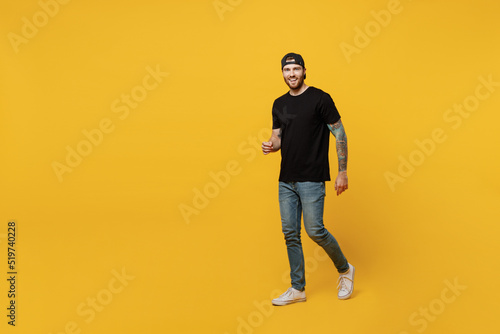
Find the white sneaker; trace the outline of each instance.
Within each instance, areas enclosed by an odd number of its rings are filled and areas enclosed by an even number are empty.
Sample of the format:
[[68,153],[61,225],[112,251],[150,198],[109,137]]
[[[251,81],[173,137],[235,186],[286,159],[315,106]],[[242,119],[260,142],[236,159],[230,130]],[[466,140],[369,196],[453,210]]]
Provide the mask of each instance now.
[[338,281],[338,298],[342,300],[350,298],[351,295],[353,291],[353,284],[355,268],[349,262],[349,269],[346,273],[340,274]]
[[291,287],[288,290],[279,297],[272,300],[272,304],[277,306],[281,306],[291,304],[297,302],[305,302],[306,298],[305,291],[300,291]]

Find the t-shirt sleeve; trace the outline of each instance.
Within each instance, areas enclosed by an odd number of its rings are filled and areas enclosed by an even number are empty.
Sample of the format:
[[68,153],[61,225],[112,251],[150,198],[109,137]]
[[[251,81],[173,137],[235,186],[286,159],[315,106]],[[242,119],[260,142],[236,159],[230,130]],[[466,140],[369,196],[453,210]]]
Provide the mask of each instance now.
[[272,129],[277,129],[281,128],[281,123],[278,116],[277,102],[275,101],[274,100],[272,111],[272,120],[273,122]]
[[324,93],[321,97],[319,105],[319,109],[320,115],[323,120],[326,124],[333,124],[337,122],[341,117],[331,97],[328,93]]

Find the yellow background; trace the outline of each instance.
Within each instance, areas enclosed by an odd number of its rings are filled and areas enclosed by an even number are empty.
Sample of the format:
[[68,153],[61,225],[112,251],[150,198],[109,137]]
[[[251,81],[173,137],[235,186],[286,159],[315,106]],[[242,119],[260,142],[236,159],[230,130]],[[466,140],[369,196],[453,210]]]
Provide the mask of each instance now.
[[[482,76],[500,82],[499,4],[490,0],[458,1],[402,0],[388,23],[371,32],[370,42],[348,58],[340,49],[343,42],[355,47],[356,28],[376,27],[373,11],[387,10],[392,1],[308,1],[220,0],[226,10],[218,13],[213,1],[69,1],[16,50],[7,36],[22,35],[23,24],[43,9],[34,1],[1,2],[0,109],[0,240],[2,277],[6,277],[6,234],[8,220],[17,221],[18,294],[17,327],[7,326],[7,281],[0,282],[2,333],[395,333],[497,333],[500,292],[498,288],[500,169],[498,137],[500,86],[455,128],[443,118],[448,109],[474,95]],[[325,222],[356,269],[355,293],[349,301],[336,300],[336,270],[305,234],[303,240],[307,266],[307,303],[271,309],[270,296],[288,288],[286,249],[281,231],[277,194],[280,155],[262,156],[258,145],[270,133],[272,100],[286,92],[279,66],[280,58],[290,50],[303,54],[308,72],[307,83],[330,92],[341,114],[349,140],[349,191],[337,198],[331,181],[327,186]],[[97,129],[102,119],[109,119],[114,127],[81,163],[58,179],[52,163],[65,164],[67,149],[87,140],[81,131]],[[428,139],[437,127],[447,135],[405,181],[389,187],[385,173],[398,173],[400,155],[406,159],[419,148],[414,141]],[[113,111],[112,102],[142,85],[148,67],[169,73],[126,117]],[[98,296],[107,302],[91,321],[78,310],[78,306]],[[131,279],[110,300],[109,284],[119,287],[113,273],[124,270]],[[441,296],[453,297],[446,284],[457,281],[463,288],[453,301],[444,303]],[[212,198],[193,204],[196,192],[207,190]],[[332,171],[336,170],[336,152],[330,149]],[[214,183],[213,173],[230,177]],[[185,217],[180,211],[188,206],[193,211]],[[431,319],[418,313],[431,308]]]

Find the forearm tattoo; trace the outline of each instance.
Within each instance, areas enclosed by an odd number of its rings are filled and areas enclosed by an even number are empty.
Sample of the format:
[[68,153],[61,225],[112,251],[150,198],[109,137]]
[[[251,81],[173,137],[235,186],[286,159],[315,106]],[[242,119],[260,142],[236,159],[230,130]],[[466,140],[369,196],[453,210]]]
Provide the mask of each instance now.
[[346,134],[341,120],[340,120],[333,124],[328,124],[328,127],[336,139],[336,145],[338,160],[338,168],[339,172],[347,171],[347,161],[348,157],[347,140]]

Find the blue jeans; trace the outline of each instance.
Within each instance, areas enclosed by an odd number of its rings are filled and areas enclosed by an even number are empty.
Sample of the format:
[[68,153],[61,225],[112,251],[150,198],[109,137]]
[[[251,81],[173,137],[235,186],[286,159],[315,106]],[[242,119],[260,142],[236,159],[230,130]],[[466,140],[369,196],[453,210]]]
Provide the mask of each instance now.
[[304,290],[305,284],[305,271],[303,251],[300,234],[301,234],[301,216],[303,213],[304,226],[309,237],[324,249],[333,262],[338,272],[341,273],[345,272],[349,269],[349,265],[340,248],[336,240],[323,225],[323,220],[325,189],[325,182],[279,182],[279,198],[282,227],[286,243],[290,267],[290,274],[292,287],[300,291]]

